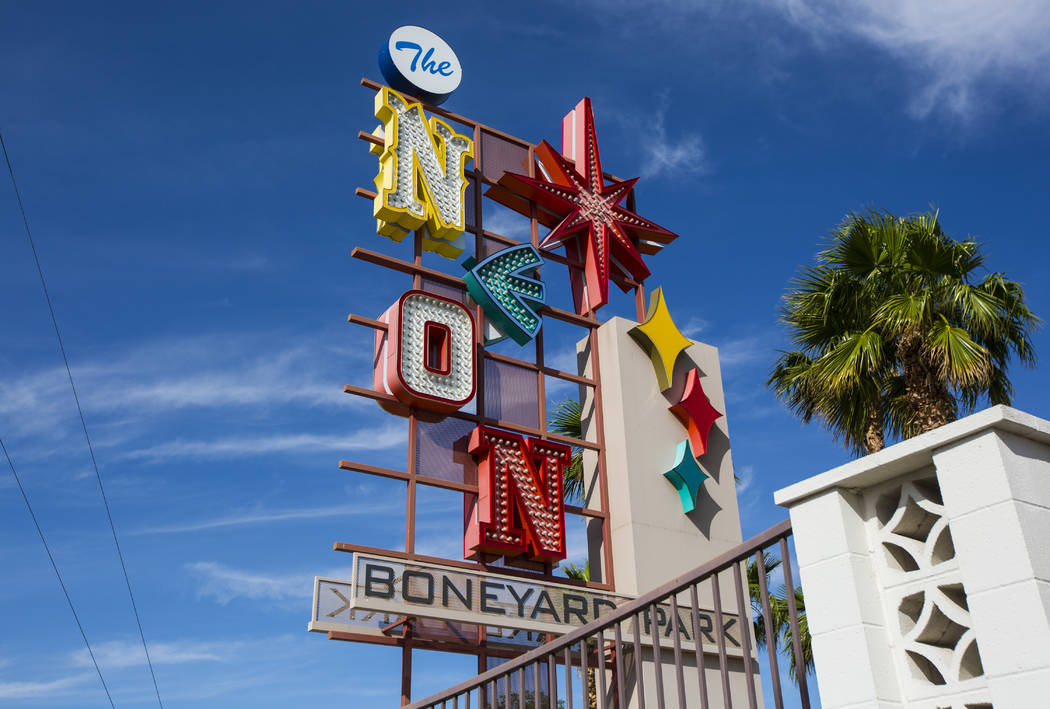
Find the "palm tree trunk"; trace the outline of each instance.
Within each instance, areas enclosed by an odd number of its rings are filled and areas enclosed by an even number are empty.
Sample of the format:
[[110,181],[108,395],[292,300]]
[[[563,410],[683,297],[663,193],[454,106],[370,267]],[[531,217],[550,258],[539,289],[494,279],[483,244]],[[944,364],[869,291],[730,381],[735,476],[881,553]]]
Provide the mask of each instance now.
[[906,386],[906,398],[912,413],[912,426],[915,434],[925,432],[956,420],[956,402],[936,367],[925,355],[921,336],[913,331],[901,336],[898,346]]
[[874,401],[869,411],[868,418],[866,425],[864,445],[867,453],[870,454],[877,452],[883,449],[885,444],[881,411],[881,407],[878,401]]

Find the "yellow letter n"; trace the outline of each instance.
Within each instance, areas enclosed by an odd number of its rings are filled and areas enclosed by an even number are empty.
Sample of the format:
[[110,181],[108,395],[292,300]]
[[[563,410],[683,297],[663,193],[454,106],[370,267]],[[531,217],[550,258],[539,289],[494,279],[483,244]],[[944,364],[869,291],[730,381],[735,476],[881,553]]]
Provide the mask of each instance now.
[[471,139],[455,132],[444,122],[433,116],[428,124],[420,103],[409,103],[397,93],[385,87],[376,94],[375,115],[382,123],[384,146],[373,145],[371,150],[379,156],[380,168],[375,181],[377,189],[374,205],[378,233],[399,242],[409,233],[426,225],[422,247],[451,259],[457,258],[464,248],[466,178],[464,172],[465,165],[473,156]]

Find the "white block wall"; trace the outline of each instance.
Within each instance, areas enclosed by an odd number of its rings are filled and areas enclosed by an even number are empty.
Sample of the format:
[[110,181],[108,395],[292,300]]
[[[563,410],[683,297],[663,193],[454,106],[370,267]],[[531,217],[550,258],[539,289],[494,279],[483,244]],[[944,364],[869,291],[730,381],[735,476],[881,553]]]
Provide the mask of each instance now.
[[822,704],[825,708],[902,707],[974,709],[1050,706],[1050,423],[1004,406],[992,408],[776,492],[776,502],[790,509]]

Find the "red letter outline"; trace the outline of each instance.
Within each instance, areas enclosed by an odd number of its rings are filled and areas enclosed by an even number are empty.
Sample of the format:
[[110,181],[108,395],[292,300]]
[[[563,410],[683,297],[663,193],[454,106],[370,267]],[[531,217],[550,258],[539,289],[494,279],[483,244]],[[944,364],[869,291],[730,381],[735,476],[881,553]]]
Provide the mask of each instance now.
[[564,502],[562,498],[563,472],[572,459],[571,448],[563,444],[531,438],[485,426],[478,426],[471,434],[468,451],[478,457],[478,498],[468,519],[464,539],[465,558],[475,558],[481,553],[492,553],[507,556],[525,554],[528,559],[545,562],[556,562],[566,558]]

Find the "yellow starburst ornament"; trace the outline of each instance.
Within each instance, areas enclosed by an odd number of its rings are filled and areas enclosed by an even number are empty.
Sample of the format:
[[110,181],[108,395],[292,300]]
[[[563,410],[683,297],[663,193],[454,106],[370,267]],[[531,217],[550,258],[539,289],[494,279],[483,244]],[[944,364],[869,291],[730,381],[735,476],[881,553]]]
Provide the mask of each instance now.
[[651,294],[647,317],[643,323],[631,329],[628,333],[649,356],[653,364],[661,391],[665,391],[672,386],[674,366],[679,355],[692,344],[679,330],[670,316],[662,292],[662,288],[657,288]]

